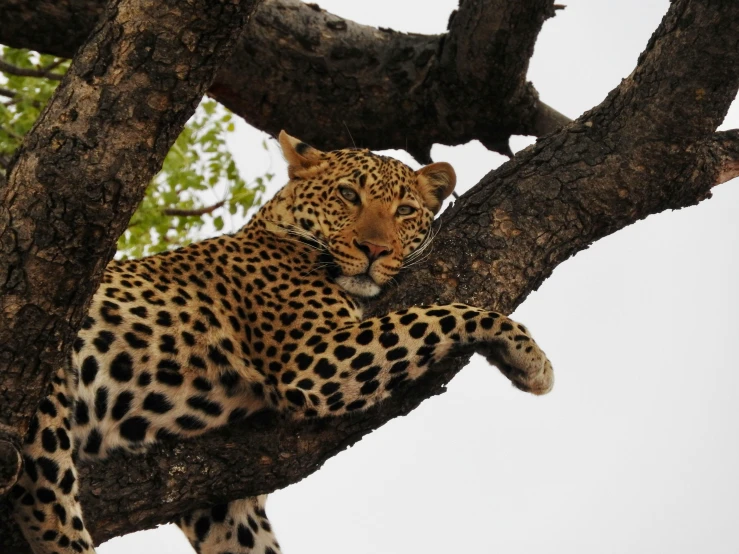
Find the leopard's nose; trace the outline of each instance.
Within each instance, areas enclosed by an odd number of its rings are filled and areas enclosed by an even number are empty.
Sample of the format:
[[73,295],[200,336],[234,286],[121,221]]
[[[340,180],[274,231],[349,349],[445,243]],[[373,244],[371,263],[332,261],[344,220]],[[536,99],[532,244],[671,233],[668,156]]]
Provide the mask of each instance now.
[[355,240],[355,246],[365,254],[370,262],[370,263],[383,256],[390,254],[391,250],[388,246],[378,244],[368,241],[359,242]]

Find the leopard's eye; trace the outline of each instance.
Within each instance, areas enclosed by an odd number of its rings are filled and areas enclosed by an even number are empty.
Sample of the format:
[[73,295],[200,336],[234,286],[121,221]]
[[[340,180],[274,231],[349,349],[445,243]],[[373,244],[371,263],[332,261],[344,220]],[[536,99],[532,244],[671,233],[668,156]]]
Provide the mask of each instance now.
[[398,207],[397,212],[396,211],[397,216],[407,216],[412,214],[417,210],[413,207],[408,205],[402,205]]
[[350,202],[354,204],[358,204],[360,199],[358,193],[349,187],[345,187],[341,186],[343,187],[339,187],[339,191],[343,198]]

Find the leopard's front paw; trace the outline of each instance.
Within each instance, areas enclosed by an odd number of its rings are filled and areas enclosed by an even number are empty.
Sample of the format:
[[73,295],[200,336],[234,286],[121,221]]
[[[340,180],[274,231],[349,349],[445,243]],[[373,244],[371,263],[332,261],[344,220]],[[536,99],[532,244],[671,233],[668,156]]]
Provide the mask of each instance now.
[[554,376],[551,363],[533,339],[527,337],[523,338],[519,335],[518,337],[509,339],[503,338],[489,343],[480,349],[480,353],[486,356],[487,361],[497,367],[518,389],[538,395],[546,394],[552,389],[554,382]]
[[554,381],[554,375],[551,363],[544,353],[540,351],[542,358],[536,363],[531,364],[519,377],[511,377],[512,383],[518,388],[526,392],[538,395],[542,395],[550,392],[553,387]]

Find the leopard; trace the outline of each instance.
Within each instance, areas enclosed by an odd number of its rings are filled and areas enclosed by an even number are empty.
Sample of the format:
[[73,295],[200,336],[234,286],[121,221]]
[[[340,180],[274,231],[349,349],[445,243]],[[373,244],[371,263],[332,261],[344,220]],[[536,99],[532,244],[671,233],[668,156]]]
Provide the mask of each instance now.
[[[23,450],[24,469],[11,494],[15,518],[35,554],[94,552],[94,542],[86,526],[79,498],[78,465],[120,451],[139,453],[163,439],[190,438],[268,410],[298,419],[334,418],[381,407],[385,399],[404,390],[436,364],[462,349],[482,354],[518,388],[540,396],[553,388],[552,364],[524,326],[495,311],[459,303],[415,306],[376,317],[363,317],[367,305],[424,253],[431,241],[433,220],[457,183],[450,164],[439,161],[415,170],[395,159],[356,147],[324,152],[282,131],[278,139],[288,166],[288,182],[241,230],[136,260],[111,261],[74,342],[68,363],[56,372],[29,426]],[[176,521],[196,552],[206,554],[280,554],[280,548],[265,511],[266,495],[193,510]]]

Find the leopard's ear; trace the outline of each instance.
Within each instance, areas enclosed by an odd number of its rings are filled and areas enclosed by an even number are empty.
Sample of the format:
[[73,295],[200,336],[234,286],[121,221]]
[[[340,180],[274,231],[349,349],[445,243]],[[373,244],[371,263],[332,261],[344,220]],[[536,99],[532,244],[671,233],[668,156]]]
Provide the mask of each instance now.
[[438,162],[426,166],[416,171],[418,188],[428,208],[437,214],[442,204],[443,200],[451,194],[454,189],[456,182],[456,175],[454,170],[451,165],[445,162]]
[[282,130],[279,135],[279,141],[285,158],[288,164],[288,172],[291,179],[303,170],[309,169],[319,163],[325,157],[322,151],[318,150],[296,138],[291,136]]

